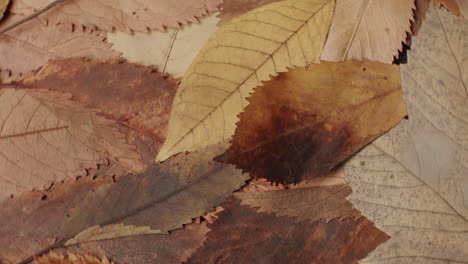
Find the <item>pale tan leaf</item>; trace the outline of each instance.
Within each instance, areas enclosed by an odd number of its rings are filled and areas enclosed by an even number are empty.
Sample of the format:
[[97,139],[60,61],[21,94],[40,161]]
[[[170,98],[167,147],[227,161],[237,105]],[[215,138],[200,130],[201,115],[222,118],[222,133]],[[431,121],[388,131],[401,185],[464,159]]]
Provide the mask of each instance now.
[[[66,1],[41,15],[39,18],[52,24],[63,24],[68,25],[73,24],[80,28],[84,26],[111,32],[115,29],[119,31],[125,31],[129,32],[134,31],[146,32],[150,30],[157,30],[164,31],[166,27],[173,28],[180,28],[180,24],[186,24],[196,22],[198,18],[205,16],[210,12],[216,11],[216,7],[223,1],[219,0],[192,0],[188,1],[182,0],[136,0],[132,1],[110,0],[76,0],[74,1]],[[4,25],[7,26],[12,23],[43,8],[56,0],[14,0],[10,9],[12,14],[11,19]]]
[[408,64],[401,66],[402,82],[409,113],[409,120],[405,120],[383,137],[366,148],[346,165],[346,173],[353,191],[349,200],[380,228],[392,237],[389,241],[377,248],[364,263],[464,263],[468,261],[468,170],[468,95],[465,89],[468,82],[468,22],[451,14],[447,10],[430,7],[425,20],[417,37],[413,38],[413,45],[408,54]]
[[96,115],[96,110],[85,108],[68,100],[72,95],[46,91],[34,90],[0,89],[0,200],[33,189],[40,189],[47,188],[51,183],[86,175],[86,168],[95,168],[97,164],[107,163],[108,156],[118,161],[128,169],[138,171],[145,167],[139,159],[139,155],[126,143],[115,122],[108,120],[103,117]]
[[246,98],[254,88],[277,73],[287,71],[287,67],[302,66],[318,61],[328,30],[335,4],[334,0],[288,0],[269,4],[249,12],[232,20],[221,28],[210,38],[205,46],[195,59],[185,74],[175,98],[169,124],[168,137],[156,160],[162,161],[179,152],[192,150],[219,142],[230,137],[234,133],[237,116],[247,104]]
[[143,235],[152,234],[159,234],[163,233],[159,230],[153,230],[148,226],[141,226],[118,224],[112,224],[102,227],[97,225],[89,228],[83,231],[65,243],[64,246],[68,246],[76,244],[85,243],[102,240],[113,239],[122,237]]
[[[247,205],[251,207],[258,208],[257,212],[273,213],[280,216],[289,216],[300,222],[306,221],[313,222],[320,220],[329,221],[336,218],[342,219],[360,216],[360,212],[354,209],[349,201],[345,199],[351,192],[351,189],[341,176],[337,176],[330,178],[327,177],[315,179],[310,182],[303,182],[290,189],[279,190],[261,191],[238,192],[234,196],[240,200],[242,205]],[[345,174],[342,169],[339,174]]]
[[4,13],[8,6],[9,2],[9,0],[0,0],[0,20],[2,20]]
[[0,35],[0,71],[9,73],[2,75],[2,82],[19,79],[21,74],[30,72],[45,64],[50,60],[55,60],[73,57],[86,57],[105,60],[120,57],[120,53],[113,51],[110,44],[105,41],[105,36],[100,36],[99,34],[88,29],[77,29],[73,31],[71,25],[52,25],[44,26],[39,20],[35,19],[27,23],[22,25],[6,33]]
[[324,47],[321,57],[322,60],[335,62],[354,59],[360,60],[365,59],[387,63],[392,63],[394,57],[398,57],[398,51],[402,49],[402,44],[405,40],[408,32],[409,32],[415,6],[413,0],[393,0],[389,1],[381,0],[337,0],[336,7],[327,41]]
[[167,73],[174,77],[182,77],[192,61],[208,39],[217,29],[216,25],[219,20],[216,16],[219,13],[214,13],[208,17],[201,19],[199,23],[194,23],[185,25],[180,29],[173,29],[163,32],[158,31],[147,33],[135,33],[131,35],[123,32],[108,33],[108,41],[113,44],[113,49],[123,54],[122,56],[131,62],[137,63],[148,66],[155,65],[161,73]]
[[65,257],[63,254],[56,253],[51,251],[50,253],[34,258],[34,263],[37,264],[114,264],[110,261],[104,256],[101,260],[95,257],[87,254],[83,255],[79,255],[71,253],[67,253]]

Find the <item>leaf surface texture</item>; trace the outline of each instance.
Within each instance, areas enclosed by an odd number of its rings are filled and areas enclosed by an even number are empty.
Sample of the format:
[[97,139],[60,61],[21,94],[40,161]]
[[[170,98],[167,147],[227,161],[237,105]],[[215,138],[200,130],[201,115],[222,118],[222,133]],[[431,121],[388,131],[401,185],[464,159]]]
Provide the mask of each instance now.
[[444,262],[463,263],[468,261],[468,251],[466,245],[468,238],[467,178],[468,172],[468,108],[466,103],[468,95],[465,89],[467,82],[467,53],[468,22],[442,9],[431,7],[417,38],[414,38],[411,50],[408,54],[408,64],[401,67],[402,81],[409,114],[409,120],[405,120],[382,138],[366,148],[345,166],[353,192],[349,200],[380,228],[392,237],[389,241],[377,248],[364,263],[440,263]]
[[247,104],[246,98],[254,87],[269,79],[278,72],[287,71],[286,67],[305,66],[310,63],[317,62],[323,45],[325,41],[334,7],[334,0],[287,0],[266,5],[233,19],[229,24],[223,26],[210,38],[205,46],[192,63],[185,75],[174,99],[169,126],[168,137],[159,154],[157,160],[162,161],[179,152],[194,150],[201,147],[217,143],[228,138],[234,133],[237,116]]
[[37,90],[20,90],[7,88],[0,90],[0,146],[1,190],[0,200],[34,189],[43,189],[49,187],[52,183],[70,179],[80,176],[86,176],[86,168],[94,168],[98,164],[107,163],[106,157],[110,157],[119,161],[128,169],[136,171],[141,170],[144,166],[139,159],[139,155],[126,142],[114,122],[97,115],[94,109],[86,108],[69,100],[70,96],[67,94]]

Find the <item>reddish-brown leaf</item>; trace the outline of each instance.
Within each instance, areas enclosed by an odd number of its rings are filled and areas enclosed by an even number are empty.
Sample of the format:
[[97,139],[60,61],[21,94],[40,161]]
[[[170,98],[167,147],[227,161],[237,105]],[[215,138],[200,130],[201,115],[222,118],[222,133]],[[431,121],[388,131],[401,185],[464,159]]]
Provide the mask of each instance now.
[[94,168],[99,164],[106,164],[108,158],[115,160],[127,169],[134,172],[142,172],[146,166],[141,162],[140,157],[133,146],[127,143],[116,122],[99,115],[97,110],[93,108],[88,108],[76,102],[70,101],[71,94],[37,89],[36,90],[6,88],[0,90],[0,176],[0,200],[10,196],[33,190],[40,190],[48,188],[51,184],[66,180],[73,180],[79,176],[87,176],[86,169]]
[[398,66],[366,61],[349,61],[338,63],[322,63],[318,65],[312,65],[307,69],[297,68],[281,74],[275,79],[257,88],[252,96],[248,99],[250,103],[240,117],[231,146],[224,155],[217,157],[218,161],[229,162],[258,178],[265,178],[274,183],[298,183],[302,180],[324,175],[349,156],[398,123],[407,114],[400,85],[400,75]]
[[66,247],[63,251],[72,252],[78,254],[89,253],[102,258],[106,256],[119,264],[129,264],[133,263],[144,264],[156,263],[167,264],[181,263],[186,261],[194,254],[196,250],[202,246],[206,238],[205,235],[210,230],[206,227],[206,223],[198,224],[193,223],[186,226],[182,229],[173,231],[168,235],[144,235],[127,237],[80,244],[79,246]]
[[6,82],[19,79],[23,73],[28,73],[47,63],[50,60],[54,60],[63,59],[71,57],[86,57],[100,59],[111,59],[120,57],[120,53],[113,51],[110,44],[106,42],[106,37],[88,29],[78,29],[72,30],[72,26],[68,25],[51,25],[45,26],[40,20],[35,19],[6,33],[0,35],[0,59],[1,81]]
[[217,16],[221,19],[218,23],[219,26],[225,24],[233,18],[243,14],[254,9],[270,3],[279,1],[281,0],[224,0],[219,6],[220,10],[220,14]]
[[182,153],[162,163],[155,164],[142,174],[136,175],[129,174],[119,177],[99,177],[94,181],[87,177],[81,182],[71,185],[58,186],[49,192],[34,192],[0,203],[0,255],[0,262],[17,262],[50,247],[62,246],[67,241],[92,226],[106,226],[112,224],[121,224],[148,227],[163,233],[180,228],[185,224],[192,222],[192,218],[200,216],[210,211],[244,184],[248,177],[232,166],[213,161],[213,157],[223,152],[227,144],[222,143],[187,154]]
[[389,238],[386,234],[374,227],[372,223],[365,218],[342,220],[333,220],[329,222],[321,221],[313,223],[309,222],[298,223],[288,217],[282,216],[278,217],[270,214],[256,212],[253,208],[239,205],[239,200],[230,199],[222,206],[226,209],[219,213],[219,218],[212,224],[207,225],[211,230],[207,235],[207,239],[204,246],[197,251],[188,263],[300,263],[356,263],[379,245]]
[[100,109],[106,117],[116,120],[121,126],[121,131],[125,133],[129,142],[137,146],[137,151],[141,153],[146,164],[151,164],[166,136],[166,131],[171,105],[177,86],[176,80],[168,78],[155,71],[150,67],[146,67],[117,60],[110,61],[90,60],[82,58],[72,58],[49,63],[34,73],[29,74],[20,83],[20,87],[39,88],[45,88],[55,91],[62,91],[74,94],[72,99],[86,105]]
[[[111,31],[115,29],[121,31],[137,31],[146,32],[149,30],[159,30],[164,31],[165,27],[176,28],[180,28],[180,24],[185,24],[197,21],[197,19],[206,15],[210,12],[214,12],[222,0],[174,0],[170,1],[164,0],[153,0],[149,1],[143,0],[126,1],[114,0],[67,0],[38,17],[53,24],[73,24],[79,27],[83,26],[107,31]],[[25,16],[29,15],[46,6],[56,0],[14,0],[11,9],[12,16],[10,23],[18,20]]]

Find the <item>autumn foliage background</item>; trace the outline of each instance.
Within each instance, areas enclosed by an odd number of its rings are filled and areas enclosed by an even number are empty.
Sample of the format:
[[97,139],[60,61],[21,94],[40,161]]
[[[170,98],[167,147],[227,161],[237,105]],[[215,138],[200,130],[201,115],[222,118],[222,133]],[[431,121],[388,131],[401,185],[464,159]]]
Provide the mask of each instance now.
[[154,0],[150,1],[84,0],[0,0],[0,263],[424,263],[468,263],[468,9],[468,0]]

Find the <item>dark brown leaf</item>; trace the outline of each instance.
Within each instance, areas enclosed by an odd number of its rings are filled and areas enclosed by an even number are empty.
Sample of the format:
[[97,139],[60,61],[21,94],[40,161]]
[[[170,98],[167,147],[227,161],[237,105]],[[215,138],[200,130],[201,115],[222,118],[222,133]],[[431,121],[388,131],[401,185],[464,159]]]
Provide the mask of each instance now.
[[265,178],[274,183],[298,183],[302,180],[325,175],[341,162],[390,128],[396,125],[406,114],[406,110],[400,85],[400,74],[398,66],[366,61],[348,61],[337,63],[322,63],[318,65],[312,65],[306,70],[302,68],[293,69],[286,73],[281,73],[276,79],[264,83],[264,86],[257,87],[253,95],[248,99],[250,103],[240,117],[230,149],[216,160],[234,164],[257,178]]

